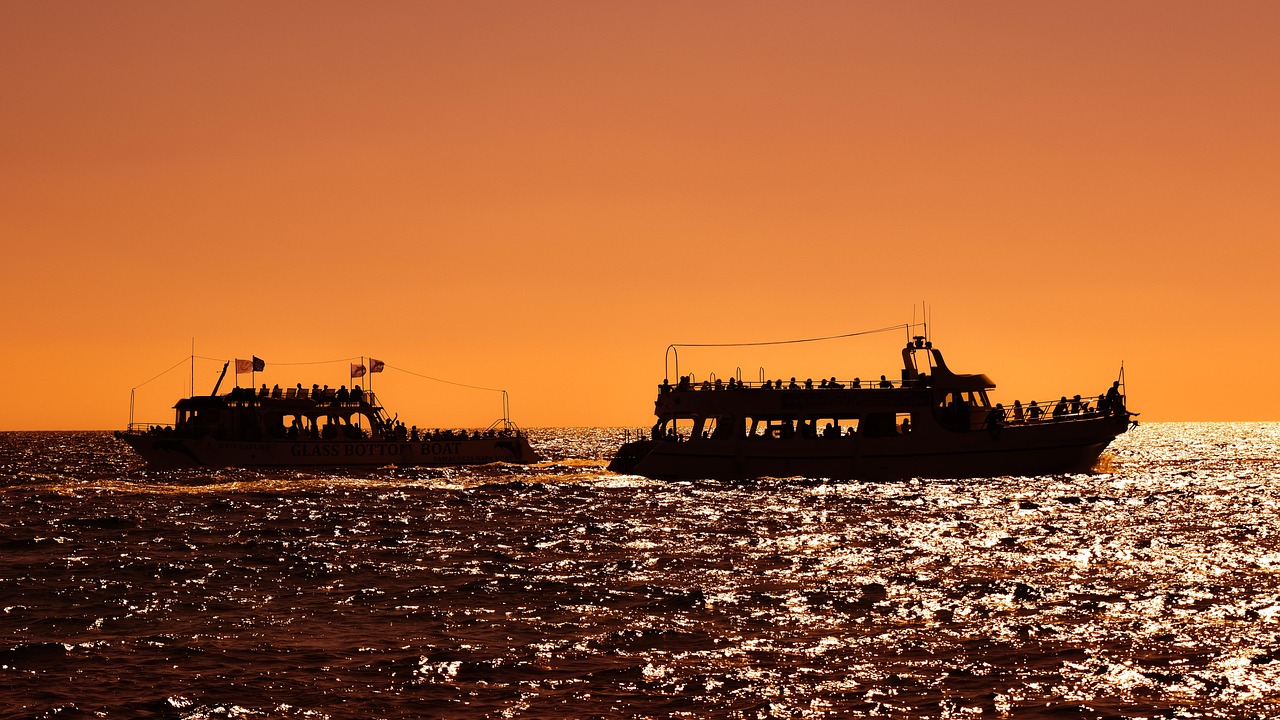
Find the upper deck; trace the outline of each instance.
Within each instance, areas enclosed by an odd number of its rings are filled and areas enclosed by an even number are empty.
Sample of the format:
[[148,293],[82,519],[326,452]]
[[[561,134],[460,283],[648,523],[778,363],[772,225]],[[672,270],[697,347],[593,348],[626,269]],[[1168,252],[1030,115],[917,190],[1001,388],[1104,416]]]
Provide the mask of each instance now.
[[300,387],[267,389],[265,386],[257,391],[252,388],[236,388],[222,395],[195,396],[181,399],[173,408],[180,410],[206,408],[211,406],[281,408],[348,407],[367,406],[377,408],[383,408],[373,391],[347,391],[343,388]]
[[843,381],[833,378],[816,381],[811,379],[782,381],[746,382],[708,381],[697,383],[684,379],[676,385],[661,384],[655,406],[657,415],[710,414],[738,411],[759,413],[831,408],[869,409],[874,408],[907,408],[928,406],[931,396],[928,386],[924,380],[894,381],[883,376],[877,380],[863,381],[859,378]]

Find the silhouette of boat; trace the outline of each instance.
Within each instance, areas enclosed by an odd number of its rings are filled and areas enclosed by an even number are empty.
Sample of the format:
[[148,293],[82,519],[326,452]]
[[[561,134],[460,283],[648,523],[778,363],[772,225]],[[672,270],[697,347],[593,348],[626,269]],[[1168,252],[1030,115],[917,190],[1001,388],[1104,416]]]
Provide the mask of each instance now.
[[504,393],[504,418],[485,430],[410,430],[390,416],[372,392],[312,388],[268,389],[237,388],[222,395],[216,394],[226,373],[226,366],[211,395],[188,397],[177,401],[175,423],[168,425],[129,424],[129,429],[114,434],[134,449],[152,468],[211,467],[312,467],[445,466],[496,463],[533,463],[541,459],[529,444],[526,434],[507,419]]
[[1123,372],[1106,393],[1086,400],[1075,396],[1007,408],[992,404],[987,393],[996,386],[986,375],[952,373],[940,352],[923,336],[910,336],[902,351],[903,369],[898,380],[854,381],[782,382],[694,382],[690,376],[681,377],[677,385],[660,384],[650,438],[623,443],[608,467],[615,472],[665,479],[729,479],[796,476],[839,479],[954,478],[1089,472],[1111,440],[1136,423],[1124,403]]

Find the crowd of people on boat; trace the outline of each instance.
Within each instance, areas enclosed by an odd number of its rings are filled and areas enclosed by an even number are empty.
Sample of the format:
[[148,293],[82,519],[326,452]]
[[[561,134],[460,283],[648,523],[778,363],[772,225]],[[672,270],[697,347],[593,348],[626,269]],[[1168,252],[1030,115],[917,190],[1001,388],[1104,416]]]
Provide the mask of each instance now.
[[486,430],[444,429],[419,429],[416,425],[411,427],[400,421],[379,422],[369,429],[332,418],[321,427],[314,419],[305,425],[300,417],[295,417],[292,424],[281,436],[286,440],[328,440],[347,439],[354,440],[367,439],[396,442],[428,442],[490,439],[516,437],[521,437],[521,430],[490,428]]
[[[402,422],[390,423],[376,433],[370,430],[349,423],[329,422],[322,425],[315,423],[304,423],[297,416],[287,428],[283,427],[273,435],[278,439],[299,440],[375,439],[401,442],[473,440],[522,437],[524,433],[520,429],[490,428],[486,430],[446,429],[420,429],[416,426],[408,427]],[[148,426],[146,432],[154,436],[176,435],[177,429],[171,425],[152,424]]]
[[[829,379],[821,379],[815,386],[815,382],[811,377],[799,382],[793,375],[786,383],[782,379],[772,380],[765,380],[761,383],[748,383],[731,377],[726,381],[719,378],[712,380],[704,380],[700,383],[695,382],[691,376],[686,375],[680,377],[677,385],[673,387],[666,378],[659,386],[660,393],[665,394],[673,391],[688,391],[692,390],[707,391],[727,391],[756,389],[763,390],[832,390],[872,388],[877,389],[892,389],[904,386],[909,383],[900,382],[896,384],[882,374],[878,381],[873,380],[864,382],[858,376],[847,382],[840,382],[834,375]],[[923,374],[912,380],[910,384],[920,387],[928,386],[928,376]]]
[[1052,422],[1089,417],[1109,416],[1122,416],[1125,412],[1124,395],[1120,392],[1119,381],[1115,381],[1110,388],[1096,398],[1096,402],[1082,397],[1079,393],[1069,399],[1064,395],[1047,411],[1034,400],[1024,407],[1019,400],[1015,400],[1011,408],[1007,411],[1000,402],[989,411],[985,423],[986,430],[997,432],[1006,425],[1016,425],[1045,422]]
[[278,384],[269,389],[265,383],[256,391],[251,387],[236,387],[227,392],[227,399],[234,401],[250,401],[262,399],[310,399],[316,402],[324,402],[344,404],[351,403],[360,404],[372,401],[371,394],[366,393],[358,384],[349,389],[344,385],[335,389],[326,385],[314,384],[309,389],[298,383],[295,388],[282,389]]
[[[379,411],[367,411],[353,413],[368,416],[372,426],[368,428],[356,424],[344,413],[331,413],[314,416],[309,412],[296,413],[288,425],[282,424],[262,430],[254,426],[242,426],[240,430],[247,436],[257,437],[263,435],[279,440],[363,440],[402,442],[471,440],[522,437],[522,432],[516,428],[490,428],[486,430],[444,429],[420,429],[396,420],[386,420]],[[326,385],[314,384],[308,389],[298,382],[297,387],[285,390],[276,385],[269,389],[265,383],[257,390],[251,387],[235,387],[226,394],[227,400],[254,405],[261,399],[311,399],[317,406],[334,408],[355,405],[369,408],[377,401],[357,384],[348,390],[345,385],[334,389]],[[150,425],[146,432],[152,435],[180,435],[202,434],[213,429],[206,423],[196,422],[197,414],[193,413],[188,421],[177,427],[169,425]],[[294,413],[286,409],[285,415]]]

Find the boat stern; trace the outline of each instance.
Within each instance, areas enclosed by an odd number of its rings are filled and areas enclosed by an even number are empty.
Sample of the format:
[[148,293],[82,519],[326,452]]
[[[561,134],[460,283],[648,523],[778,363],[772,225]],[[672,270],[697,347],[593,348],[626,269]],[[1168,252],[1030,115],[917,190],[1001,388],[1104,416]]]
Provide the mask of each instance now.
[[614,472],[622,474],[633,474],[640,463],[657,445],[657,440],[639,440],[624,443],[618,450],[608,466],[608,470]]

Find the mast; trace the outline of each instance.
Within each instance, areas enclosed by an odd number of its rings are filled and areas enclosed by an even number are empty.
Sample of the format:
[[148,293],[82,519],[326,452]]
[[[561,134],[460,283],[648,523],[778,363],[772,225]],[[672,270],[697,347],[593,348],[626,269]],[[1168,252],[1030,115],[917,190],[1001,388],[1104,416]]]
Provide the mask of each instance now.
[[211,393],[211,396],[216,396],[219,388],[222,382],[225,378],[230,362],[228,360],[224,365],[220,376]]

